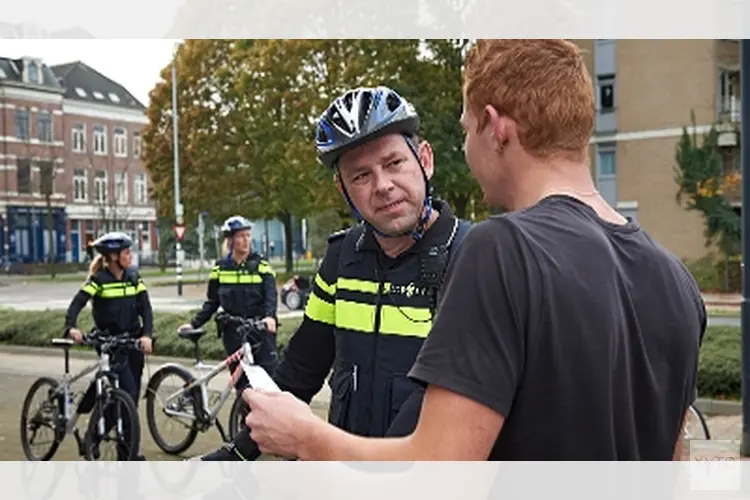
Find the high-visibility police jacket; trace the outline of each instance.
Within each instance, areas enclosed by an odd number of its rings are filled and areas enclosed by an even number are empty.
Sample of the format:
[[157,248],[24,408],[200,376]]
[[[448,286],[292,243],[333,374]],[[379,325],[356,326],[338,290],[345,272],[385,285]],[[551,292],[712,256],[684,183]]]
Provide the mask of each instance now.
[[332,394],[328,421],[340,428],[362,436],[383,436],[406,399],[418,387],[407,375],[431,327],[434,287],[425,286],[425,272],[431,268],[425,257],[436,248],[444,248],[455,234],[459,224],[447,204],[438,201],[434,204],[441,214],[421,240],[397,258],[392,259],[383,254],[371,230],[361,226],[330,236],[326,254],[316,275],[301,325],[290,341],[283,360],[277,369],[275,380],[281,388],[308,402],[320,389],[332,367],[333,371],[329,381]]
[[194,328],[198,328],[211,318],[220,306],[229,314],[245,318],[277,317],[277,293],[275,277],[275,272],[268,262],[257,253],[253,253],[241,263],[237,263],[230,257],[217,260],[210,273],[206,300],[201,309],[190,323]]
[[93,319],[97,329],[103,330],[115,335],[127,332],[136,337],[153,335],[153,314],[146,286],[137,271],[131,270],[125,270],[121,278],[117,278],[105,267],[87,279],[82,287],[74,297],[66,313],[65,321],[66,335],[70,328],[76,328],[77,317],[88,301],[92,300],[92,309]]

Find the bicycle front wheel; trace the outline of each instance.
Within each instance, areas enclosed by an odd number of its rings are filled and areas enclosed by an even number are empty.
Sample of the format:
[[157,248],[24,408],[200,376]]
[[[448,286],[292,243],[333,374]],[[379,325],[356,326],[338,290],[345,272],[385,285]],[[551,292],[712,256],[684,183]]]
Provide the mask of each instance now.
[[[98,399],[90,418],[84,445],[86,459],[91,461],[102,460],[133,461],[138,457],[141,434],[140,424],[137,409],[130,395],[125,391],[119,388],[110,388],[104,396]],[[102,447],[114,442],[114,456],[108,459],[103,457]]]
[[[59,404],[53,395],[59,384],[56,380],[48,377],[41,377],[34,382],[27,393],[22,406],[20,428],[20,439],[24,454],[29,461],[49,461],[55,454],[64,436],[64,429],[60,429],[61,418]],[[41,399],[38,403],[34,404],[35,398]],[[31,447],[40,446],[38,450]]]

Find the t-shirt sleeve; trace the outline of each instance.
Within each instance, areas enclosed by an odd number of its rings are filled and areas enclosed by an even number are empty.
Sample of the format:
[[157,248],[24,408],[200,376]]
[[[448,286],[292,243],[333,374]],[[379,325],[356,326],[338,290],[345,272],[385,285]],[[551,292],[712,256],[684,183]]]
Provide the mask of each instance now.
[[418,382],[436,385],[465,396],[493,409],[507,418],[523,372],[526,347],[525,323],[529,288],[519,240],[510,222],[501,217],[483,222],[469,231],[450,265],[446,276],[444,296],[432,328],[409,375]]

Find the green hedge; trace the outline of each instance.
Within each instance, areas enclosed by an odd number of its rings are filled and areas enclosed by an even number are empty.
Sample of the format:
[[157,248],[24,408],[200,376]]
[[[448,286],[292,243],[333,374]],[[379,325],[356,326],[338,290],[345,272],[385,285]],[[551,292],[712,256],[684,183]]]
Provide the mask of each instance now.
[[[50,339],[62,336],[65,312],[61,310],[31,311],[20,311],[4,308],[0,310],[0,343],[40,347],[49,346]],[[154,332],[157,339],[154,354],[171,357],[193,357],[193,344],[178,337],[176,333],[177,328],[191,319],[195,312],[177,313],[157,312],[155,316]],[[223,347],[216,333],[215,323],[211,320],[204,327],[207,332],[200,343],[201,349],[204,359],[222,359],[224,355]],[[301,318],[282,318],[277,336],[280,351],[283,349],[292,333],[296,330]],[[91,330],[93,323],[88,307],[79,315],[79,328],[83,331]]]
[[716,399],[732,399],[739,400],[741,396],[742,366],[741,357],[741,328],[734,326],[710,326],[706,331],[700,357],[698,377],[698,391],[700,396]]
[[[725,399],[739,399],[741,394],[741,335],[739,326],[710,326],[706,332],[700,359],[698,379],[698,389],[701,397]],[[39,311],[18,311],[10,309],[0,309],[0,343],[41,347],[48,345],[50,339],[60,336],[64,322],[64,311],[57,310]],[[155,354],[176,357],[193,357],[192,344],[176,336],[176,328],[190,319],[193,313],[166,313],[160,312],[155,315],[155,331],[158,339]],[[201,342],[201,348],[205,359],[221,359],[223,355],[223,348],[217,336],[213,320],[205,325],[208,332]],[[300,322],[300,318],[282,319],[278,335],[278,341],[281,351]],[[92,325],[90,312],[87,308],[81,315],[79,325],[84,330],[90,329]]]

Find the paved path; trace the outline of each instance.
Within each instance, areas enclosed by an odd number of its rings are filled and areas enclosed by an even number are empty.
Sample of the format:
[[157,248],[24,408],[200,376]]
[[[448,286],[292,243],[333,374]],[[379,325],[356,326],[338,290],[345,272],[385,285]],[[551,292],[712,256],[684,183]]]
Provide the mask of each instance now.
[[[67,309],[73,296],[80,289],[81,283],[74,282],[64,283],[14,282],[0,287],[0,305],[20,310]],[[178,296],[176,287],[153,287],[148,290],[154,310],[169,312],[186,312],[200,307],[205,298],[205,285],[184,285],[182,296]],[[279,301],[278,311],[280,317],[290,317],[301,316],[301,311],[291,311]]]

